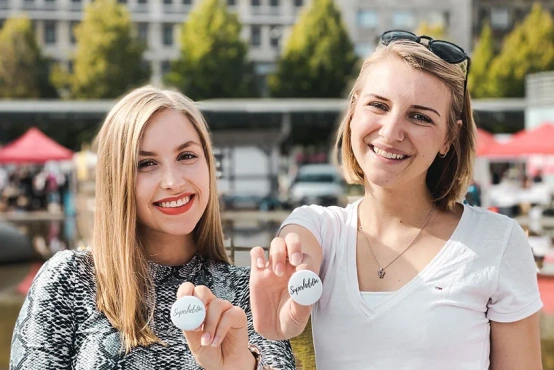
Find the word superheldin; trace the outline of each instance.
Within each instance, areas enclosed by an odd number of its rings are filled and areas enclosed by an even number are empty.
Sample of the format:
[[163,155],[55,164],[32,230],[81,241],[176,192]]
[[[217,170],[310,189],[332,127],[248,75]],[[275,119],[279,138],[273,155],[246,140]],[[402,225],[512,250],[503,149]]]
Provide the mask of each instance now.
[[302,291],[305,289],[309,289],[317,285],[320,282],[316,279],[314,278],[304,279],[306,278],[302,279],[302,285],[294,287],[296,286],[293,285],[289,286],[290,294],[291,295],[297,295]]

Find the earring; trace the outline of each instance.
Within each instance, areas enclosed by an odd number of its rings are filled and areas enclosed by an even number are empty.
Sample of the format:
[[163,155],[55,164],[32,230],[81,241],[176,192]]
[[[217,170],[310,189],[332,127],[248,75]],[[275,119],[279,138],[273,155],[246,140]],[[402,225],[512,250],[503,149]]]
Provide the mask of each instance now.
[[442,159],[444,159],[448,153],[449,149],[448,148],[444,154],[440,154],[439,152],[439,157]]

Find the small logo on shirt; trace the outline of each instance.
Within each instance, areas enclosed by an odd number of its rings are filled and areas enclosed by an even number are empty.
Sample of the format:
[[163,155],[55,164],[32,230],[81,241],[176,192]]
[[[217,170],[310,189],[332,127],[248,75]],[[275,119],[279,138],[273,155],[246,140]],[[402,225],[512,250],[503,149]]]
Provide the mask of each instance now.
[[435,289],[438,290],[443,290],[443,288],[439,286],[435,286]]

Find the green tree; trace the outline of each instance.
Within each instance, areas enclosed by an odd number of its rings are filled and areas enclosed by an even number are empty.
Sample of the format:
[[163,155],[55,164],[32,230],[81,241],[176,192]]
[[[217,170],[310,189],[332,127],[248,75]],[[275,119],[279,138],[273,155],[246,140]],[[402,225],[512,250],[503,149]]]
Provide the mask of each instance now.
[[548,11],[543,10],[538,3],[533,6],[531,11],[521,24],[517,26],[505,39],[500,53],[493,61],[490,69],[491,77],[494,82],[492,94],[498,97],[523,97],[525,93],[525,78],[527,74],[543,71],[554,70],[554,26],[552,18]]
[[424,35],[432,37],[433,39],[442,40],[447,40],[446,35],[445,28],[443,24],[431,24],[423,20],[419,25],[416,31],[416,35]]
[[268,81],[271,93],[274,97],[319,97],[324,98],[341,97],[348,83],[357,60],[352,43],[345,28],[339,11],[332,0],[313,0],[310,6],[306,8],[293,28],[277,66],[277,71],[269,77]]
[[39,82],[42,76],[44,62],[40,52],[30,20],[26,17],[8,18],[0,32],[0,98],[39,98],[41,95],[41,87]]
[[478,41],[472,55],[471,71],[468,77],[468,87],[473,98],[484,98],[493,96],[493,93],[495,89],[494,85],[495,81],[490,76],[490,70],[491,64],[494,59],[494,42],[490,25],[487,22],[483,27]]
[[188,96],[195,100],[200,100],[214,98],[227,98],[252,97],[257,95],[254,79],[252,66],[247,59],[247,44],[240,39],[241,25],[236,14],[229,13],[226,2],[221,0],[203,0],[190,14],[187,22],[182,25],[180,42],[181,46],[180,57],[172,64],[170,72],[164,78],[166,83],[176,87]]
[[118,97],[133,87],[143,84],[149,79],[150,72],[142,62],[142,55],[146,47],[133,36],[131,19],[129,13],[124,5],[119,4],[114,0],[97,0],[87,5],[82,22],[75,28],[75,37],[77,42],[73,73],[63,73],[59,68],[53,72],[53,79],[59,88],[67,88],[69,97],[81,99],[105,99]]

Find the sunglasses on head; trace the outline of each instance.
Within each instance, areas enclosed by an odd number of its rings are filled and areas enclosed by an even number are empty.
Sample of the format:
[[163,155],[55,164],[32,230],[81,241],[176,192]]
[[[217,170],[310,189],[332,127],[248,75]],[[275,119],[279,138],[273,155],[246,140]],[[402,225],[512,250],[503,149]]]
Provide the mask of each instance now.
[[[465,100],[465,95],[467,87],[467,81],[470,68],[471,59],[470,58],[461,47],[450,42],[441,40],[435,40],[428,36],[422,35],[423,36],[418,36],[411,32],[399,30],[391,30],[382,34],[381,39],[381,43],[384,45],[388,45],[392,42],[403,40],[411,41],[423,45],[440,58],[450,64],[459,64],[466,60],[468,61],[465,69],[464,92],[464,102]],[[421,40],[427,40],[427,43],[422,43]]]

